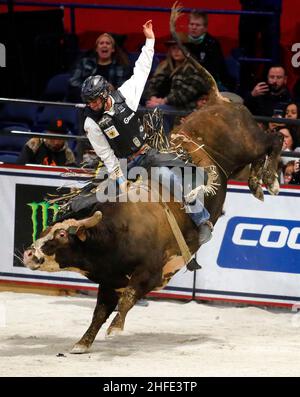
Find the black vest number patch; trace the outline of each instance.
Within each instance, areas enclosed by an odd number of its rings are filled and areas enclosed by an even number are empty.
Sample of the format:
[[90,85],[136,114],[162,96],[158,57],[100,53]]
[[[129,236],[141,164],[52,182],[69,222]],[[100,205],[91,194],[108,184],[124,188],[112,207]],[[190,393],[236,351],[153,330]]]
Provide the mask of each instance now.
[[104,128],[104,133],[106,134],[108,138],[113,139],[119,136],[120,135],[118,131],[114,125],[113,125],[109,127],[105,129]]

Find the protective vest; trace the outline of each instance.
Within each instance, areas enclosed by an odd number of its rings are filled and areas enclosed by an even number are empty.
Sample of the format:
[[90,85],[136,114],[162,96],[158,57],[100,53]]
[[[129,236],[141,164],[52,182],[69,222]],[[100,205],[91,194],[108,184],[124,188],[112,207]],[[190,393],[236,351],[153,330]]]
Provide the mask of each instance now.
[[100,119],[100,121],[96,114],[91,112],[87,114],[87,115],[95,120],[105,135],[116,156],[120,158],[126,158],[139,150],[145,142],[147,135],[144,130],[144,128],[139,118],[134,111],[128,107],[122,94],[117,90],[109,95],[114,99],[114,103],[113,107],[114,115],[110,115],[105,112]]

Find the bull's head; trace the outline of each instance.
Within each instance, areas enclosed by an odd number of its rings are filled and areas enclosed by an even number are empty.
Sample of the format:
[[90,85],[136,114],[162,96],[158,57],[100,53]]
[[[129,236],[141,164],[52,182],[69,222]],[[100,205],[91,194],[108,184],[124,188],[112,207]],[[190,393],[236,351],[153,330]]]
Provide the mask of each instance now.
[[45,231],[40,238],[33,243],[23,254],[23,264],[32,270],[38,270],[51,272],[55,272],[63,270],[70,270],[81,271],[77,268],[75,250],[76,252],[76,243],[84,242],[87,237],[86,230],[97,225],[102,218],[102,214],[100,211],[96,211],[91,217],[80,220],[70,219],[64,221],[56,224]]

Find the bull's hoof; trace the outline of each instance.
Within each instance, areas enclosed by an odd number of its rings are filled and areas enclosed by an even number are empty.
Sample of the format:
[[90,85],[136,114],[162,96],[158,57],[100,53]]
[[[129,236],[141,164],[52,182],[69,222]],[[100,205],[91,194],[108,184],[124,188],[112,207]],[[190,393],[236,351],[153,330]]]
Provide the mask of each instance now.
[[264,201],[264,195],[263,190],[261,185],[261,181],[256,177],[250,177],[248,181],[248,185],[251,192],[254,196],[256,198],[261,201]]
[[270,194],[273,195],[277,195],[279,194],[280,186],[280,185],[277,179],[275,179],[273,183],[269,185],[267,185],[267,188]]
[[110,327],[107,329],[106,336],[107,339],[112,338],[121,334],[123,330],[123,329],[116,327]]
[[255,196],[254,197],[263,202],[264,202],[264,193],[262,188],[259,184],[259,186],[257,186],[255,190],[251,189],[251,193]]
[[70,354],[83,354],[89,352],[89,346],[84,345],[80,344],[75,344],[71,351],[70,350]]

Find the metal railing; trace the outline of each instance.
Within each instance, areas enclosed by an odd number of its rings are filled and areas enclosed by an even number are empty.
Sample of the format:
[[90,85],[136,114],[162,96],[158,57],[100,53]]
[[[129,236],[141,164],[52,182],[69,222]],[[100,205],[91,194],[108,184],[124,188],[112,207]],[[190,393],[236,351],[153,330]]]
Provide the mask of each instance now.
[[[86,106],[85,104],[81,103],[54,102],[50,101],[41,101],[24,99],[20,99],[4,98],[0,97],[0,102],[5,103],[30,104],[34,104],[42,106],[53,106],[72,107],[78,110],[79,118],[83,116],[83,112]],[[257,122],[270,123],[270,122],[289,126],[293,125],[299,127],[300,127],[300,119],[296,119],[277,118],[262,116],[257,116],[253,116]],[[45,135],[40,132],[29,131],[27,132],[14,130],[12,131],[0,131],[0,135],[14,135],[33,137],[44,137]],[[53,134],[47,134],[47,137],[60,138],[67,140],[85,141],[88,139],[83,135],[77,135],[71,134],[67,135]],[[165,114],[177,116],[187,116],[190,112],[174,110],[162,110],[162,113]],[[300,152],[292,152],[283,152],[283,155],[287,157],[300,157]],[[138,111],[142,113],[151,112],[151,109],[145,107],[139,106]],[[83,134],[83,131],[80,132]]]

